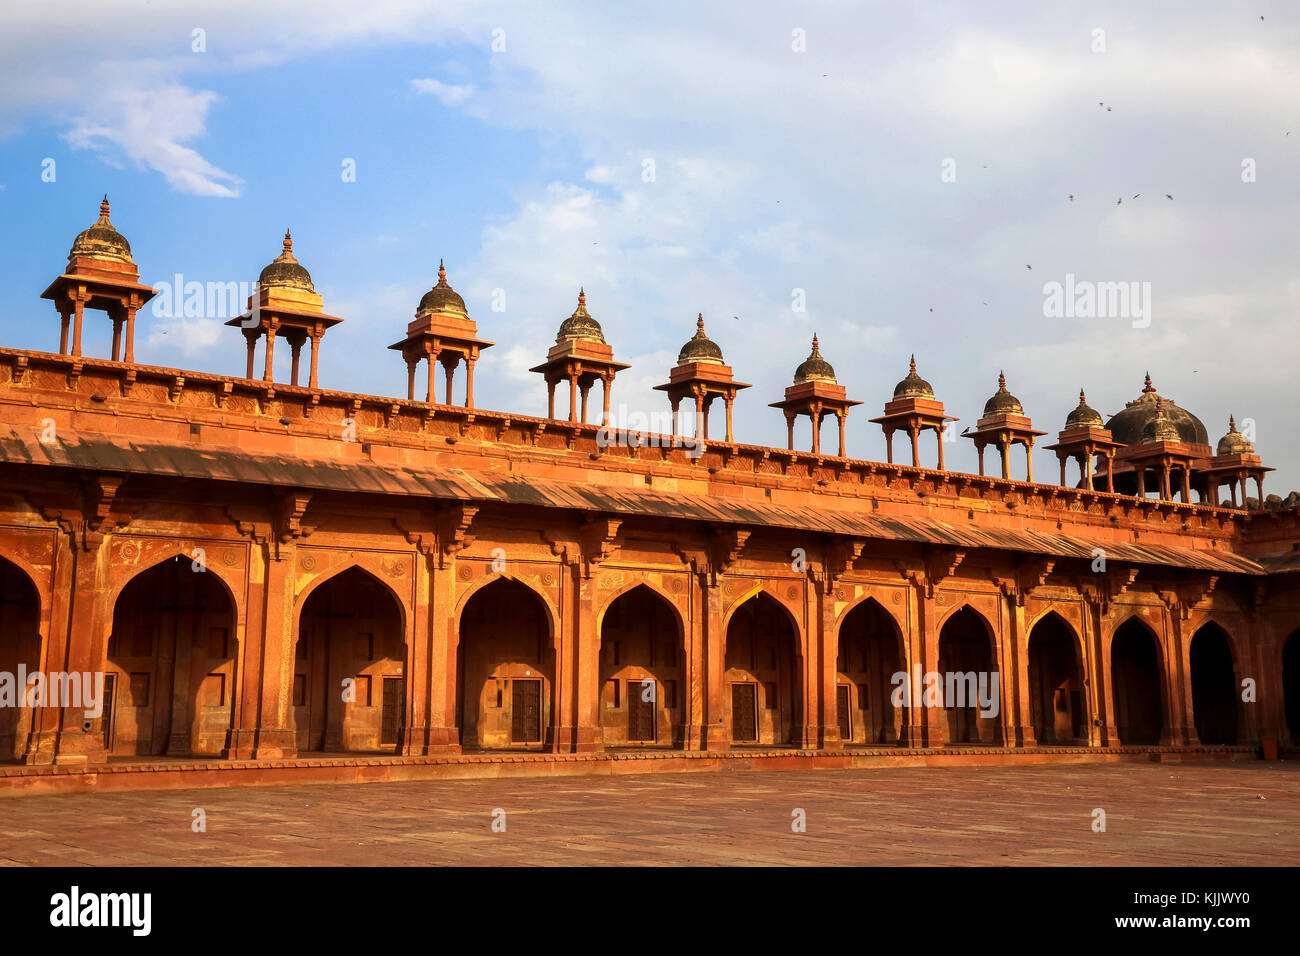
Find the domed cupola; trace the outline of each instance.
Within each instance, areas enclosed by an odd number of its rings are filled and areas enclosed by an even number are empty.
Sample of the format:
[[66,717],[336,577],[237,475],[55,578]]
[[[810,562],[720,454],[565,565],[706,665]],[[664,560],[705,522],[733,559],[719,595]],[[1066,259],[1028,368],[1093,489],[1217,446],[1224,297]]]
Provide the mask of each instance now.
[[1089,406],[1086,401],[1086,397],[1083,388],[1079,394],[1079,404],[1068,415],[1065,424],[1066,429],[1081,427],[1091,427],[1100,428],[1104,427],[1104,421],[1099,412]]
[[430,291],[426,292],[421,299],[416,311],[417,320],[435,315],[460,319],[468,319],[468,313],[463,299],[448,283],[444,262],[440,259],[438,281]]
[[259,275],[259,284],[263,288],[293,289],[311,293],[315,292],[311,277],[307,269],[299,263],[292,251],[292,240],[290,232],[286,230],[281,254],[265,267]]
[[1148,444],[1159,442],[1181,442],[1183,439],[1178,428],[1167,416],[1164,409],[1162,399],[1157,397],[1155,403],[1154,416],[1149,419],[1143,427],[1141,443]]
[[808,358],[803,361],[795,370],[794,385],[815,381],[830,384],[837,384],[834,369],[822,356],[819,350],[818,337],[814,335],[812,343],[812,350]]
[[689,363],[700,363],[724,365],[723,354],[721,348],[706,336],[704,329],[704,322],[701,312],[697,319],[697,330],[693,337],[685,343],[679,353],[678,360],[678,365],[685,365]]
[[1005,376],[1001,371],[998,380],[999,388],[984,405],[984,416],[999,415],[1024,415],[1024,409],[1019,400],[1007,390]]
[[111,223],[109,202],[105,194],[100,207],[100,216],[96,222],[76,236],[69,253],[69,263],[78,258],[98,259],[133,264],[130,244],[116,229]]
[[1234,417],[1230,416],[1230,422],[1229,431],[1218,441],[1216,452],[1217,456],[1236,455],[1254,455],[1255,451],[1251,443],[1238,431]]
[[600,324],[587,312],[585,293],[585,289],[580,289],[577,306],[574,312],[560,324],[555,343],[560,344],[567,341],[586,341],[606,344]]
[[910,358],[909,372],[907,376],[896,385],[893,394],[893,399],[912,398],[920,398],[934,400],[935,394],[929,382],[923,379],[917,374],[914,354]]
[[1151,378],[1148,373],[1145,378],[1145,384],[1138,398],[1127,403],[1126,407],[1106,422],[1106,428],[1110,430],[1115,440],[1127,445],[1139,444],[1144,440],[1146,428],[1155,418],[1157,402],[1161,405],[1165,416],[1179,434],[1178,441],[1205,446],[1209,444],[1208,433],[1204,425],[1198,418],[1179,406],[1172,400],[1158,394],[1151,382]]

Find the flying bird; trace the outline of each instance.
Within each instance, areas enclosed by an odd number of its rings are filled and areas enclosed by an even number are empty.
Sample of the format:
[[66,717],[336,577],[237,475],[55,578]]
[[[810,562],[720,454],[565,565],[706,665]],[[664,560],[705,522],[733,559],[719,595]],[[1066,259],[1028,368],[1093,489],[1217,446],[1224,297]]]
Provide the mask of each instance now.
[[1032,265],[1027,264],[1026,267],[1027,270],[1031,270],[1032,269]]
[[1074,198],[1073,194],[1069,194],[1068,196],[1068,200],[1072,202]]
[[1118,200],[1117,198],[1117,205],[1122,204],[1122,198],[1121,196]]
[[1133,194],[1135,195],[1131,198],[1135,199],[1139,197],[1141,195],[1139,194]]
[[1171,194],[1166,193],[1164,197],[1170,200],[1174,200]]

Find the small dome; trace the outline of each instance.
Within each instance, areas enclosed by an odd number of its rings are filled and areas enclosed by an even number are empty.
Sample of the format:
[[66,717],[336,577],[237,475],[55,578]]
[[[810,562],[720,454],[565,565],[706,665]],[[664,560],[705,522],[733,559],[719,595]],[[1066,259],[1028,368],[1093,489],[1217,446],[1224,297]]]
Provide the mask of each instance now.
[[561,323],[556,338],[557,344],[567,341],[592,341],[604,344],[605,340],[600,324],[588,313],[586,306],[585,289],[580,289],[577,307],[573,313]]
[[1234,417],[1230,416],[1230,424],[1229,431],[1218,441],[1216,455],[1251,455],[1255,454],[1254,448],[1237,429]]
[[1103,419],[1099,412],[1087,405],[1084,391],[1081,389],[1079,397],[1079,405],[1068,414],[1065,425],[1067,429],[1075,427],[1089,426],[1103,428]]
[[1166,415],[1163,406],[1162,400],[1157,397],[1155,405],[1155,414],[1143,427],[1141,444],[1146,444],[1164,441],[1169,442],[1179,442],[1183,440],[1178,428]]
[[1005,376],[1000,371],[999,378],[999,388],[986,403],[984,409],[984,416],[1003,414],[1024,415],[1023,407],[1017,398],[1006,389]]
[[818,337],[814,335],[812,345],[812,350],[808,358],[797,367],[794,378],[794,384],[801,384],[811,381],[818,381],[836,385],[836,379],[833,367],[822,357],[819,351]]
[[916,365],[914,355],[911,356],[909,374],[896,385],[893,394],[893,399],[912,398],[934,399],[935,395],[930,383],[919,377],[916,372]]
[[75,257],[84,257],[110,260],[134,264],[129,243],[112,225],[109,215],[110,206],[106,195],[101,203],[99,219],[90,227],[77,235],[69,252],[69,261]]
[[1128,445],[1138,444],[1142,439],[1145,427],[1153,418],[1157,400],[1161,401],[1166,417],[1176,426],[1182,441],[1204,445],[1209,445],[1208,431],[1200,420],[1168,398],[1158,395],[1148,374],[1145,380],[1145,386],[1137,399],[1127,403],[1125,408],[1107,420],[1105,427],[1112,432],[1113,440]]
[[697,319],[697,330],[695,334],[681,349],[677,360],[679,365],[695,362],[721,365],[724,364],[722,351],[718,345],[708,338],[704,331],[704,324],[701,312]]
[[447,315],[468,319],[468,313],[463,298],[451,288],[447,281],[445,267],[441,258],[437,284],[422,297],[416,311],[416,319],[422,319],[434,314]]
[[283,288],[296,289],[315,293],[310,274],[295,258],[292,251],[292,241],[290,233],[287,229],[283,241],[283,252],[262,270],[259,277],[259,283],[262,288]]

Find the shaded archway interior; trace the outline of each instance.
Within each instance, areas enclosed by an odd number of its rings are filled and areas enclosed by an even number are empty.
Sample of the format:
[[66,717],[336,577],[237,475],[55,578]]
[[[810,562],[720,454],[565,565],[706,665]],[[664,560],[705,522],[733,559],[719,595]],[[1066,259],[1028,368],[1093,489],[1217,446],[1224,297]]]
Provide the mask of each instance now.
[[683,671],[685,653],[678,615],[667,600],[643,584],[617,597],[606,610],[600,626],[600,722],[604,746],[683,746],[685,735],[683,724]]
[[1030,633],[1028,648],[1029,684],[1032,727],[1037,743],[1063,745],[1086,744],[1086,712],[1081,663],[1078,656],[1076,634],[1056,612],[1051,612],[1035,623]]
[[836,670],[836,709],[839,737],[847,744],[872,745],[906,745],[908,738],[908,707],[894,705],[894,691],[899,685],[895,678],[901,674],[904,681],[910,680],[906,672],[901,632],[891,615],[874,599],[868,599],[849,611],[840,626]]
[[800,719],[802,703],[800,689],[798,634],[788,611],[766,592],[758,592],[736,609],[728,623],[725,650],[724,698],[725,720],[731,728],[731,739],[734,745],[797,745],[801,743]]
[[[1002,743],[1001,710],[1001,689],[991,631],[983,618],[971,608],[964,607],[951,614],[941,627],[938,652],[938,671],[943,680],[945,718],[941,729],[946,732],[946,742],[950,744],[976,744],[997,745]],[[986,703],[981,707],[981,695]]]
[[1193,637],[1189,650],[1194,724],[1199,741],[1203,744],[1237,744],[1238,712],[1238,699],[1232,653],[1226,634],[1219,625],[1211,622],[1200,627]]
[[402,607],[387,586],[363,569],[353,566],[315,587],[302,606],[295,652],[291,708],[298,752],[399,752],[405,735],[406,691],[403,669],[406,656]]
[[1122,745],[1155,745],[1159,743],[1164,729],[1162,684],[1155,636],[1147,626],[1132,617],[1117,629],[1111,645],[1111,668],[1116,730]]
[[461,746],[465,750],[513,749],[544,750],[554,739],[553,713],[554,651],[545,605],[535,592],[515,580],[501,578],[486,585],[471,596],[462,611],[458,628],[457,665],[458,684],[457,715]]
[[26,706],[23,683],[17,680],[20,670],[30,673],[39,669],[41,659],[40,598],[36,586],[22,569],[10,561],[0,558],[0,670],[15,676],[13,689],[14,699],[0,708],[0,762],[19,761],[25,753],[32,722],[32,709]]
[[236,675],[235,604],[228,590],[218,577],[181,554],[137,575],[126,585],[115,602],[112,628],[108,641],[101,729],[109,755],[219,755],[223,750],[232,719]]

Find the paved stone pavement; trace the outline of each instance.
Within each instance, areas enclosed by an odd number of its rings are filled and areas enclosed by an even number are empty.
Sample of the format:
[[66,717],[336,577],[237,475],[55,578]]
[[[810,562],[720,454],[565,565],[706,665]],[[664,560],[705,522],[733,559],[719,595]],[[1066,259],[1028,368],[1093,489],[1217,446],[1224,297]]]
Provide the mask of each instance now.
[[[552,778],[526,778],[29,796],[0,800],[0,863],[7,865],[495,865],[714,864],[1300,865],[1300,762],[933,768],[774,772],[745,771]],[[793,809],[806,811],[806,833],[792,833]],[[206,833],[191,831],[193,809],[206,811]],[[1093,809],[1106,811],[1106,833],[1092,832]],[[506,832],[492,832],[492,811],[505,810]]]

